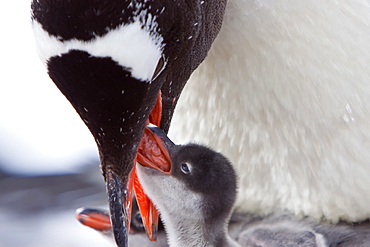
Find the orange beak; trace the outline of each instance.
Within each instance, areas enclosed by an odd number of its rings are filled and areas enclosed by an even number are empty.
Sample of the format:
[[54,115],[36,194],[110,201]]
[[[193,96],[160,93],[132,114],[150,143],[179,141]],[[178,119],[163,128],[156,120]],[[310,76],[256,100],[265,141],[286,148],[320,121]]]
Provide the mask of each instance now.
[[90,227],[101,232],[108,232],[112,230],[109,213],[102,210],[95,209],[81,208],[76,210],[76,219],[81,223],[86,226]]
[[[167,149],[161,139],[156,135],[147,127],[146,127],[139,147],[136,159],[141,165],[150,167],[166,173],[169,173],[171,169],[171,161]],[[152,202],[146,195],[137,177],[135,165],[130,175],[133,177],[133,187],[143,222],[144,227],[151,241],[155,241],[157,236],[158,222],[159,215],[157,210]],[[162,108],[161,101],[162,103],[161,94],[159,92],[156,104],[151,113],[149,119],[149,123],[159,126],[161,117]]]

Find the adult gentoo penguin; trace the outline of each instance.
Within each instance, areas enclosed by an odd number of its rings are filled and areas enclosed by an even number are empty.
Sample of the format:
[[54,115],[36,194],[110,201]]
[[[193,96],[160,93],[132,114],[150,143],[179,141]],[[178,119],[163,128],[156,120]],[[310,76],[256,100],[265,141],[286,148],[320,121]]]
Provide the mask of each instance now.
[[[174,108],[184,85],[193,71],[204,59],[221,26],[226,0],[199,1],[166,1],[144,0],[125,1],[97,0],[33,0],[32,5],[32,24],[40,56],[45,65],[52,80],[74,107],[93,135],[98,145],[103,175],[107,184],[111,216],[116,241],[119,246],[127,246],[127,211],[131,190],[126,188],[143,133],[144,128],[148,121],[161,126],[164,131],[168,130]],[[146,206],[146,212],[154,213],[154,207]],[[148,225],[156,224],[149,220]],[[156,103],[155,112],[151,111]],[[140,148],[145,152],[146,146]]]

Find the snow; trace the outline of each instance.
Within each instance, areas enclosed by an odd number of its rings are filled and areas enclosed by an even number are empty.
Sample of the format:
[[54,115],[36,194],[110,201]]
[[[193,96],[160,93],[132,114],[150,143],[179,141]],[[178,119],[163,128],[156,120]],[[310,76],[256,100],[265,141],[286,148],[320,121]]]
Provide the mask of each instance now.
[[77,247],[84,246],[99,247],[103,246],[105,247],[114,246],[113,242],[93,230],[83,226],[74,218],[74,210],[50,210],[35,215],[29,216],[20,215],[2,211],[0,213],[0,221],[4,223],[0,227],[0,246],[25,247],[45,247],[49,246],[62,247]]
[[63,173],[71,170],[85,158],[97,157],[97,148],[92,136],[73,108],[60,92],[49,78],[41,61],[38,56],[30,22],[30,6],[31,0],[21,0],[17,1],[3,1],[0,16],[0,25],[3,35],[1,41],[0,49],[2,68],[0,75],[0,158],[1,168],[13,173],[29,173],[33,175],[53,173]]

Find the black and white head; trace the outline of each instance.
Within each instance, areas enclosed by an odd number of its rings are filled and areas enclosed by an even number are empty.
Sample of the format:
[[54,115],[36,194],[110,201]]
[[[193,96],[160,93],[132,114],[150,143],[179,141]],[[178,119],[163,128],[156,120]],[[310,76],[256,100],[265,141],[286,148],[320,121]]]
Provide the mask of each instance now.
[[31,5],[32,11],[32,24],[40,57],[45,65],[49,75],[56,85],[71,103],[91,132],[98,145],[103,175],[105,179],[109,196],[111,219],[117,244],[121,246],[127,246],[127,216],[124,205],[128,205],[127,190],[126,186],[146,124],[159,95],[161,95],[161,106],[160,127],[167,133],[171,121],[175,106],[183,88],[192,73],[205,58],[220,29],[227,0],[176,0],[33,0]]
[[141,183],[145,191],[159,210],[167,232],[170,246],[234,246],[234,244],[229,238],[227,234],[227,228],[228,222],[236,197],[236,174],[231,164],[225,156],[204,146],[194,144],[169,146],[167,142],[172,163],[171,174],[166,174],[160,171],[137,164],[138,176]]

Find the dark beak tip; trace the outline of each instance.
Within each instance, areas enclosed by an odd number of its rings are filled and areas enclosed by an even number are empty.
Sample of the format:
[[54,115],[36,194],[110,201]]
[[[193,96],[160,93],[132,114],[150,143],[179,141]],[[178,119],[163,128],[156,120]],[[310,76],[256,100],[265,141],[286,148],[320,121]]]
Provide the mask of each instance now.
[[127,232],[128,228],[128,222],[126,208],[124,207],[126,199],[128,201],[126,190],[127,192],[126,183],[119,178],[119,176],[112,171],[108,169],[106,175],[106,183],[110,210],[111,220],[114,235],[116,243],[118,247],[128,247],[128,236]]
[[175,145],[169,137],[158,127],[154,125],[151,124],[146,127],[152,132],[152,133],[161,139],[167,149],[169,150]]

